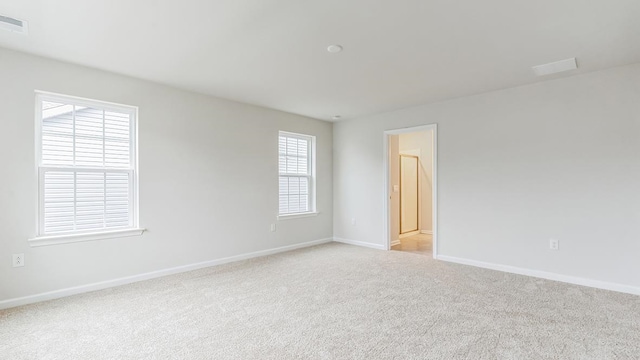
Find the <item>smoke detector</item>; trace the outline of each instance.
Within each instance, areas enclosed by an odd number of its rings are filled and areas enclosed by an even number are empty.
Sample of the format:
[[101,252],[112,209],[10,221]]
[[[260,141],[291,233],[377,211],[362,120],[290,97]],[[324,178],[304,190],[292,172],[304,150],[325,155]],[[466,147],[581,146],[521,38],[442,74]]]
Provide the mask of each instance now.
[[330,45],[327,47],[327,51],[331,53],[338,53],[342,51],[343,49],[343,47],[341,45],[335,44],[334,45]]
[[26,34],[28,33],[28,23],[25,21],[10,17],[6,16],[0,15],[0,29],[10,31],[15,33]]

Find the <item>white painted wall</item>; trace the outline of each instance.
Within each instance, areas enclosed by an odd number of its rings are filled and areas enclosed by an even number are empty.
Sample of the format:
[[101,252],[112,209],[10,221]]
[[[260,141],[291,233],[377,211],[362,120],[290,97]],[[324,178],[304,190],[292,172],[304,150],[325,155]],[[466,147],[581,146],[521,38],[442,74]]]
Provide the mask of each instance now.
[[[390,243],[399,242],[400,226],[400,172],[399,149],[399,135],[389,135],[389,172],[389,188],[388,192],[390,197],[389,206],[389,210],[390,217],[389,221]],[[397,186],[398,191],[394,191],[394,186]]]
[[[0,150],[3,160],[0,170],[0,301],[34,294],[241,254],[332,237],[332,124],[303,117],[186,92],[144,81],[0,49]],[[35,89],[113,102],[139,106],[140,225],[149,229],[143,236],[32,248],[26,240],[35,235],[36,197],[36,182],[34,158],[34,109]],[[276,222],[278,204],[277,143],[279,130],[310,134],[317,136],[317,188],[319,216],[278,222],[277,232],[270,233],[270,224]],[[11,268],[12,253],[25,253],[25,268]]]
[[[334,236],[372,244],[384,245],[383,176],[383,131],[392,129],[438,123],[438,147],[439,254],[640,287],[640,106],[640,64],[636,64],[428,105],[420,106],[334,124]],[[560,251],[549,251],[548,240],[551,236],[560,240]],[[353,216],[359,221],[352,227],[349,221]]]
[[[432,231],[432,206],[433,176],[432,172],[433,158],[432,150],[433,144],[433,131],[424,131],[401,134],[399,135],[399,153],[419,156],[419,229],[423,231]],[[417,154],[412,152],[417,150]]]

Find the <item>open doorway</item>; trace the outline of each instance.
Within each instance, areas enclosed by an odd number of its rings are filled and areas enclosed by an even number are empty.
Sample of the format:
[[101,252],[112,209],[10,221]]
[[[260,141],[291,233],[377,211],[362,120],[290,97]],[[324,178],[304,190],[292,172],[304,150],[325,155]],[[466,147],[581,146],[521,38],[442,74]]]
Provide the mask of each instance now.
[[385,162],[385,194],[387,221],[385,232],[388,242],[388,249],[437,256],[436,205],[436,124],[424,126],[386,131],[385,136],[386,151]]

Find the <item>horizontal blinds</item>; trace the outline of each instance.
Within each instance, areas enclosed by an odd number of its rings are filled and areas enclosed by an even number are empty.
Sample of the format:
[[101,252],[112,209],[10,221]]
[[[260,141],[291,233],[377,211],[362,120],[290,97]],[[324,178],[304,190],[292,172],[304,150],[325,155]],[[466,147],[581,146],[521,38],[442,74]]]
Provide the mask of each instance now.
[[303,139],[284,136],[279,136],[279,170],[280,174],[303,175],[310,175],[309,162],[309,155],[310,141],[307,139]]
[[51,170],[43,172],[44,184],[44,232],[48,234],[62,232],[117,228],[130,226],[130,215],[129,200],[130,190],[129,186],[130,172],[92,172]]
[[305,177],[296,177],[280,176],[279,183],[279,214],[290,214],[310,211],[309,195],[309,179]]
[[311,211],[310,196],[311,168],[311,139],[308,137],[289,136],[281,134],[279,138],[279,214],[283,215],[307,212]]
[[131,126],[132,117],[129,113],[43,100],[42,104],[40,181],[42,194],[41,233],[50,234],[123,228],[132,226],[132,188],[133,180]]
[[50,102],[43,102],[42,131],[42,151],[41,164],[45,166],[73,166],[119,168],[130,168],[131,164],[130,157],[130,136],[131,120],[129,114],[98,109]]

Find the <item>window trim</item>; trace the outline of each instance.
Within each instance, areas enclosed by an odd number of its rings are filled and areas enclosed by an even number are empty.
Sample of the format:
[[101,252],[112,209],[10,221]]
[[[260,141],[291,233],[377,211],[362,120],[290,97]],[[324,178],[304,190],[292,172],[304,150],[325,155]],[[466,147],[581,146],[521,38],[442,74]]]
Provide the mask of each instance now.
[[[279,152],[277,157],[278,161],[278,180],[281,176],[306,177],[309,179],[309,211],[285,214],[280,214],[278,205],[277,214],[277,219],[282,220],[309,217],[319,215],[316,204],[316,136],[306,134],[283,131],[278,131],[278,149],[279,147],[279,138],[282,136],[301,139],[309,141],[309,163],[310,175],[305,175],[283,174],[280,173]],[[279,189],[278,191],[278,197],[279,195]]]
[[319,212],[315,211],[311,212],[308,212],[296,213],[284,215],[278,215],[277,219],[280,220],[285,220],[296,219],[301,218],[314,217],[320,214]]
[[[35,90],[35,148],[36,208],[35,236],[28,239],[31,246],[39,246],[105,239],[141,235],[146,229],[139,227],[138,156],[138,107],[134,106],[90,99],[43,91]],[[44,195],[42,190],[43,176],[47,169],[53,169],[65,171],[73,170],[70,166],[51,167],[41,165],[42,155],[42,101],[47,101],[69,103],[73,105],[90,107],[108,111],[124,112],[130,115],[130,153],[131,168],[125,169],[109,169],[109,171],[129,173],[132,179],[129,189],[131,193],[130,216],[131,226],[119,228],[81,231],[51,234],[43,234],[43,219]],[[99,171],[95,168],[91,167],[83,169],[75,167],[75,171],[80,169],[84,172]]]
[[141,236],[146,229],[142,228],[128,228],[122,229],[96,232],[78,233],[59,235],[48,235],[35,237],[28,240],[31,247],[35,247],[59,244],[71,243],[88,241],[108,239],[135,236]]

